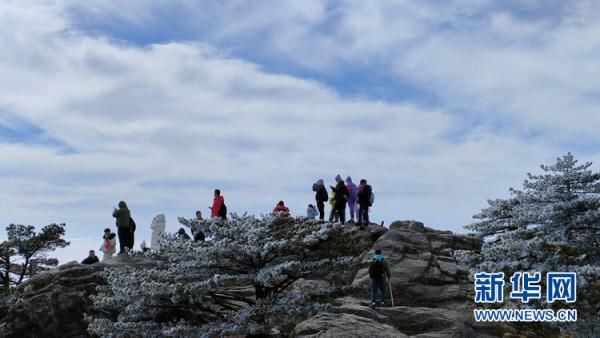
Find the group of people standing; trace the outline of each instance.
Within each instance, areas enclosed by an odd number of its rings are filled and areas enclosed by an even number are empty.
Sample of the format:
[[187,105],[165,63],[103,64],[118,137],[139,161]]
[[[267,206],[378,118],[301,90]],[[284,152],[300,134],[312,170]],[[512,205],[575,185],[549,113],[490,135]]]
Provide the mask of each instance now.
[[331,210],[329,218],[329,222],[338,221],[343,224],[346,222],[346,205],[348,206],[351,222],[355,221],[356,208],[358,203],[357,225],[369,225],[369,209],[374,201],[374,197],[371,186],[368,184],[366,179],[361,179],[358,187],[349,175],[344,182],[339,173],[335,178],[336,186],[330,186],[331,190],[331,200],[326,189],[323,179],[320,179],[314,184],[312,189],[316,192],[315,197],[317,208],[312,205],[308,206],[307,213],[308,218],[316,218],[316,211],[318,209],[319,220],[325,220],[325,202],[330,201],[331,206]]
[[[118,208],[114,208],[112,215],[116,220],[117,234],[113,233],[111,229],[109,228],[104,229],[103,240],[102,244],[99,249],[104,255],[102,260],[103,262],[109,260],[116,253],[117,237],[118,235],[119,245],[119,255],[129,250],[132,250],[134,245],[134,235],[136,228],[135,222],[131,216],[131,213],[125,201],[120,201],[118,204]],[[90,250],[88,257],[82,261],[82,264],[91,264],[99,261],[94,250]]]
[[[346,220],[346,205],[348,206],[351,222],[354,222],[356,211],[358,205],[357,221],[358,225],[369,225],[369,207],[373,204],[374,196],[371,187],[365,179],[361,179],[359,185],[354,184],[349,175],[344,182],[339,174],[335,177],[336,185],[331,187],[331,200],[325,186],[323,179],[319,179],[313,186],[317,208],[310,203],[307,210],[307,217],[314,220],[318,215],[320,220],[325,220],[325,202],[330,201],[331,209],[329,222],[338,221],[344,224]],[[118,208],[114,208],[112,215],[116,220],[117,235],[109,228],[104,229],[103,242],[99,250],[104,253],[103,261],[110,259],[116,252],[116,240],[118,236],[120,254],[133,249],[136,224],[125,201],[119,201]],[[224,198],[219,189],[214,189],[213,205],[209,207],[211,218],[227,218],[227,209]],[[279,201],[272,212],[282,212],[290,213],[289,209],[283,201]],[[89,257],[84,260],[86,264],[97,262],[95,252],[91,249]],[[197,241],[204,241],[205,237],[203,233],[192,234]],[[178,236],[192,239],[186,234],[184,229],[179,229]],[[202,212],[196,211],[196,219],[202,219]]]

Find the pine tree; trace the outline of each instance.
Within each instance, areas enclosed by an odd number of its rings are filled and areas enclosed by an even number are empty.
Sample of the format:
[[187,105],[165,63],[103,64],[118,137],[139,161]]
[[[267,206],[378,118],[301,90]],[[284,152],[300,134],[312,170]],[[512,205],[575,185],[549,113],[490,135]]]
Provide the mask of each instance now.
[[[579,166],[571,153],[567,153],[554,164],[541,166],[543,173],[538,175],[528,173],[522,190],[510,189],[511,198],[505,199],[488,200],[489,206],[473,217],[479,221],[465,227],[485,239],[480,253],[466,252],[457,253],[458,258],[473,265],[473,271],[504,272],[506,277],[517,271],[537,271],[543,273],[555,271],[563,272],[576,272],[578,277],[578,297],[577,306],[580,310],[581,319],[577,324],[581,332],[584,326],[589,327],[597,326],[598,296],[600,289],[597,280],[600,275],[600,174],[591,171],[591,161]],[[550,306],[542,301],[532,302],[531,306]]]
[[[180,219],[181,223],[191,228],[193,234],[200,230],[211,240],[199,242],[171,237],[166,238],[157,254],[157,266],[143,269],[128,267],[110,270],[107,275],[108,285],[100,290],[94,301],[99,313],[113,313],[119,315],[88,317],[90,333],[108,338],[118,333],[128,336],[219,336],[231,334],[259,334],[268,332],[273,327],[284,331],[290,329],[292,324],[324,307],[324,299],[341,289],[335,277],[357,262],[356,256],[364,250],[341,226],[294,218],[279,214],[260,217],[234,215],[228,220],[194,220]],[[304,289],[292,287],[299,279],[312,277],[328,279],[330,284]]]
[[39,272],[59,264],[56,259],[50,259],[46,258],[46,253],[69,245],[64,239],[65,229],[65,224],[51,224],[42,228],[38,234],[35,230],[35,226],[30,226],[10,224],[6,229],[7,233],[7,240],[0,243],[0,282],[3,287],[7,287],[20,284],[28,274],[33,259],[37,260]]

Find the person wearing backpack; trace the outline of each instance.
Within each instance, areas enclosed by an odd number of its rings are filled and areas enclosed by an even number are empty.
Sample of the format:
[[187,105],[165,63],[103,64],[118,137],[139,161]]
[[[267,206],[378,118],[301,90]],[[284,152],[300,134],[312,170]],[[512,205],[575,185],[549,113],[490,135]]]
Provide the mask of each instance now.
[[327,191],[327,189],[325,188],[323,179],[319,179],[316,183],[313,184],[313,191],[315,191],[316,192],[315,197],[316,202],[319,213],[319,218],[320,220],[324,220],[325,216],[325,210],[324,203],[328,201],[329,197]]
[[129,223],[129,229],[128,242],[127,247],[131,248],[130,249],[131,251],[134,247],[134,237],[136,229],[136,224],[133,218],[131,217],[130,216]]
[[212,207],[208,207],[211,209],[211,218],[217,218],[219,217],[225,219],[227,215],[226,207],[224,201],[224,197],[219,194],[221,193],[219,189],[215,189],[214,194],[213,204]]
[[354,222],[355,220],[355,214],[357,202],[357,198],[358,188],[352,181],[352,179],[349,175],[346,179],[346,186],[348,193],[348,200],[347,202],[349,210],[350,216],[350,222]]
[[120,251],[119,249],[119,255],[125,253],[126,248],[132,249],[129,247],[131,231],[130,230],[130,223],[131,215],[129,210],[125,201],[120,201],[118,205],[119,208],[114,208],[112,216],[116,218],[116,225],[118,229],[118,235]]
[[381,295],[381,302],[382,306],[385,302],[386,296],[386,278],[390,280],[390,274],[389,267],[387,263],[384,259],[383,253],[379,249],[375,251],[374,256],[369,266],[369,276],[371,280],[371,307],[374,308],[377,306],[377,300],[378,290]]
[[373,197],[374,197],[371,186],[366,183],[368,182],[364,179],[361,179],[360,182],[357,195],[359,207],[358,218],[358,225],[362,227],[363,221],[365,226],[369,226],[369,208],[372,204]]

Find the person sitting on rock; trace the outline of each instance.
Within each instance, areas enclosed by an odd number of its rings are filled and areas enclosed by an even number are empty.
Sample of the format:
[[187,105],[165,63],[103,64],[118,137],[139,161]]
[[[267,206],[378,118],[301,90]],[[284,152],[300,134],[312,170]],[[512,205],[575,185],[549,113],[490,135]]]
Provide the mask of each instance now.
[[142,252],[145,252],[149,251],[149,247],[148,249],[147,244],[144,239],[140,245],[140,250],[141,248]]
[[285,207],[284,201],[279,201],[273,210],[273,213],[277,213],[282,212],[289,213],[289,209],[286,205]]
[[316,219],[319,214],[319,212],[317,208],[312,204],[309,204],[307,208],[307,218],[312,219],[312,220]]
[[184,228],[180,228],[176,236],[181,239],[190,240],[191,238],[186,232]]
[[369,274],[371,281],[371,307],[374,308],[377,306],[377,295],[379,290],[381,296],[381,305],[385,304],[386,294],[386,276],[389,280],[390,274],[389,267],[383,256],[382,251],[378,249],[375,252],[373,259],[369,267]]
[[99,261],[98,257],[95,255],[95,251],[94,250],[90,250],[89,252],[89,256],[84,259],[81,263],[81,264],[85,264],[87,265],[92,264],[100,262]]

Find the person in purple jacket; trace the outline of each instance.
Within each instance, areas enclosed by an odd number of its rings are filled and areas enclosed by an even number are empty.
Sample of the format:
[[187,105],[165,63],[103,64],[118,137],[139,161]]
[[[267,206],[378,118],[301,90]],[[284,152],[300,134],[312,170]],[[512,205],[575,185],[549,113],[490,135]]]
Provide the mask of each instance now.
[[346,179],[346,186],[348,193],[348,200],[347,202],[350,214],[350,221],[354,223],[355,210],[356,212],[357,199],[358,187],[352,181],[352,179],[349,175]]

